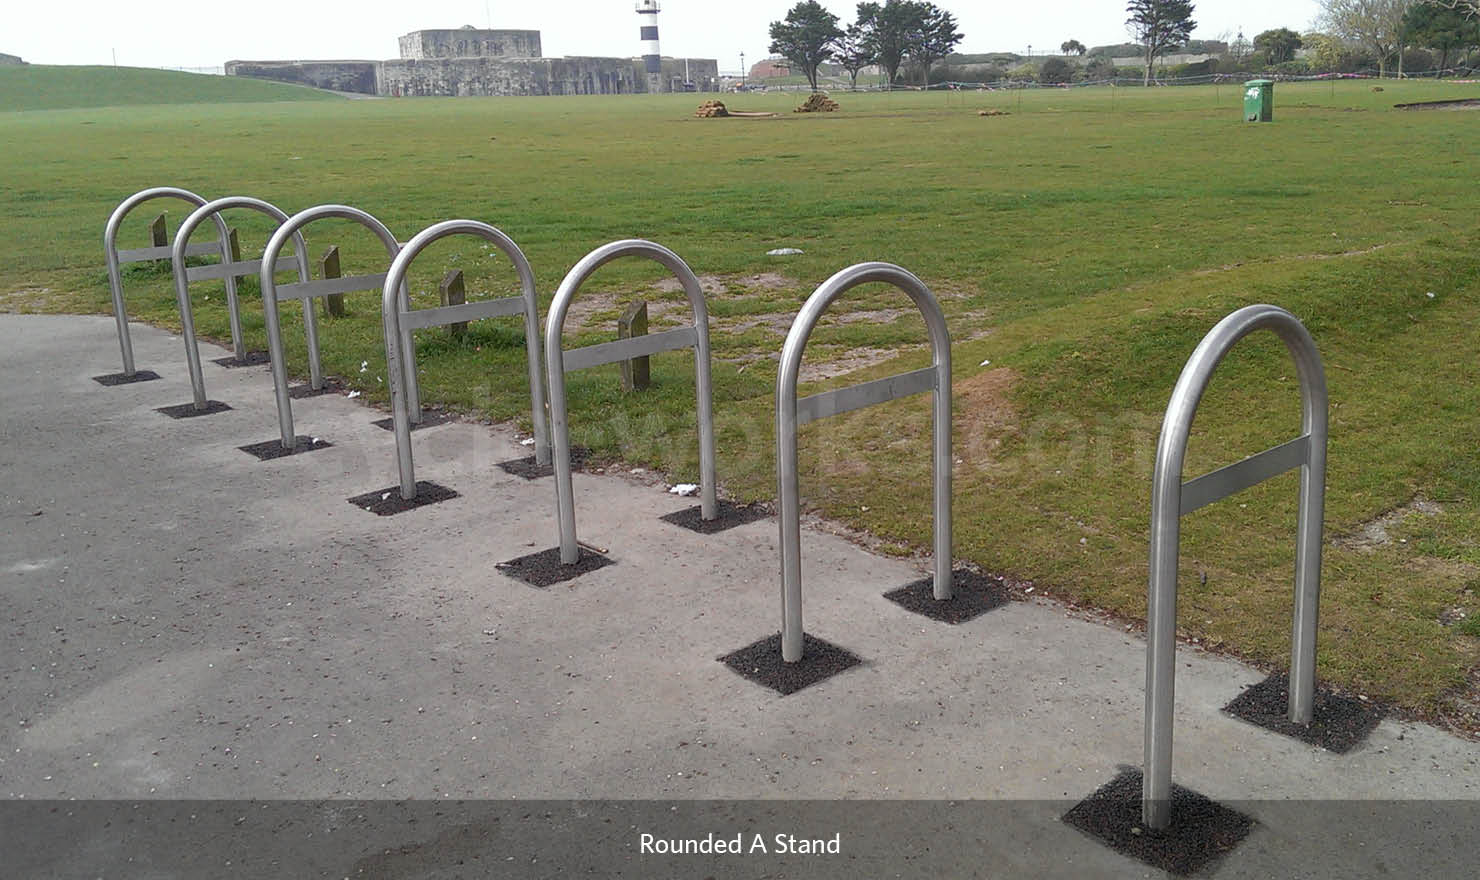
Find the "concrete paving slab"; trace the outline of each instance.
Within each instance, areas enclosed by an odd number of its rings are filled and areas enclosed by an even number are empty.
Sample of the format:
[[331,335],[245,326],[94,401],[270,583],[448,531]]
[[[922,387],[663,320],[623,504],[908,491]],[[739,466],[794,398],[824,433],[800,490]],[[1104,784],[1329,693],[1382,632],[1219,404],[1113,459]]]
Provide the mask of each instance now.
[[[716,876],[842,876],[887,867],[926,835],[971,823],[970,835],[909,866],[970,877],[990,851],[1004,876],[1143,876],[1140,867],[1057,821],[1059,814],[1142,757],[1144,641],[1049,602],[1014,602],[957,627],[924,619],[881,597],[923,574],[912,562],[875,556],[835,535],[803,530],[803,582],[806,631],[860,655],[863,664],[785,698],[740,678],[716,659],[780,629],[777,534],[772,518],[705,536],[659,519],[694,503],[624,475],[575,474],[578,534],[617,563],[542,591],[508,578],[495,564],[558,544],[553,481],[520,479],[495,466],[528,453],[510,432],[458,421],[414,433],[417,476],[457,491],[458,497],[386,518],[352,507],[347,498],[397,483],[393,436],[370,423],[384,414],[338,394],[293,401],[297,431],[335,444],[309,455],[259,462],[237,447],[277,437],[276,409],[267,368],[222,369],[203,351],[208,392],[231,410],[177,422],[154,410],[191,399],[179,338],[136,325],[134,349],[162,380],[104,388],[90,377],[117,370],[111,318],[0,315],[0,469],[5,475],[0,541],[6,649],[0,662],[0,787],[15,835],[43,820],[15,809],[19,800],[180,802],[280,800],[305,813],[266,824],[279,829],[320,813],[301,802],[355,798],[374,813],[324,865],[335,877],[394,843],[468,855],[487,845],[574,869],[586,858],[642,876],[687,876],[696,864],[633,853],[638,827],[688,827],[650,803],[686,803],[716,831],[795,807],[779,826],[817,826],[802,800],[828,804],[854,856],[783,862],[719,860]],[[1249,840],[1219,865],[1219,876],[1269,876],[1295,863],[1315,872],[1356,863],[1337,843],[1310,845],[1311,821],[1337,842],[1362,829],[1375,842],[1404,824],[1390,813],[1448,801],[1462,811],[1480,801],[1480,746],[1423,725],[1388,720],[1358,749],[1338,757],[1226,716],[1220,707],[1264,675],[1233,660],[1181,647],[1178,657],[1175,781],[1222,802],[1241,804],[1259,823]],[[512,799],[588,803],[585,820],[549,822],[513,838],[457,837],[457,829],[489,828]],[[393,799],[489,800],[407,831]],[[373,864],[372,876],[458,876],[420,850]],[[120,854],[98,831],[94,845],[36,858],[37,876]],[[631,827],[571,844],[567,831],[605,810]],[[1384,855],[1384,871],[1413,866],[1435,846]],[[192,876],[184,853],[158,876]]]

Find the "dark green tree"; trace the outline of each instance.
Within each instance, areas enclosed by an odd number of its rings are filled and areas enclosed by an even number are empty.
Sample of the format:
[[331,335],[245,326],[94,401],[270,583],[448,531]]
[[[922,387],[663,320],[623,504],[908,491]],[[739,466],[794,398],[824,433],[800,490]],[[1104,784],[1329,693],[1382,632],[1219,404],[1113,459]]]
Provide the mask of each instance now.
[[803,0],[790,9],[785,20],[772,22],[769,29],[771,41],[768,51],[785,57],[797,68],[801,68],[814,91],[818,90],[817,71],[819,66],[833,57],[835,42],[844,35],[838,24],[838,17],[827,10],[814,0]]
[[1253,41],[1254,50],[1263,54],[1267,62],[1272,65],[1292,60],[1296,50],[1303,46],[1301,35],[1287,28],[1267,30],[1256,35]]
[[857,7],[857,26],[861,32],[865,49],[882,69],[889,84],[894,83],[908,51],[917,15],[916,4],[907,0],[889,0],[882,4],[871,2],[860,2]]
[[1049,84],[1059,84],[1073,82],[1076,65],[1065,58],[1050,56],[1043,61],[1038,72],[1039,82]]
[[1191,0],[1130,0],[1127,8],[1128,18],[1126,24],[1131,35],[1144,50],[1145,72],[1144,85],[1149,85],[1155,60],[1158,56],[1181,46],[1187,41],[1197,24],[1191,18],[1194,8]]
[[874,62],[874,58],[867,46],[862,28],[856,23],[847,28],[842,36],[834,42],[834,57],[838,62],[850,75],[851,87],[856,90],[857,86],[857,78],[861,70]]
[[1086,47],[1076,39],[1070,39],[1061,44],[1061,51],[1064,55],[1075,54],[1082,57],[1087,51]]
[[928,87],[930,66],[935,62],[951,54],[965,36],[958,31],[954,15],[929,2],[918,2],[909,5],[915,6],[916,16],[906,55],[922,67],[922,84]]
[[1469,16],[1462,10],[1429,3],[1418,3],[1408,9],[1404,21],[1405,29],[1412,43],[1436,50],[1440,53],[1439,68],[1441,77],[1452,52],[1462,52],[1480,44],[1480,18]]

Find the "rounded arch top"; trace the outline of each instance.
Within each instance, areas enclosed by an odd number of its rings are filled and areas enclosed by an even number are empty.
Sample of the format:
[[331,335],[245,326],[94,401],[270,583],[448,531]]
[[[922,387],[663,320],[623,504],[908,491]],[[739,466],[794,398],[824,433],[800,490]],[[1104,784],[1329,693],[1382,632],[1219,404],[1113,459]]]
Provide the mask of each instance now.
[[343,219],[358,223],[374,233],[386,249],[388,256],[394,258],[400,250],[400,244],[388,228],[378,219],[366,211],[348,205],[328,204],[309,208],[295,214],[278,227],[266,246],[263,259],[264,278],[274,270],[281,252],[289,239],[300,234],[301,229],[314,222],[326,219]]
[[546,347],[551,353],[560,350],[562,327],[571,302],[582,285],[601,267],[622,257],[635,256],[650,259],[664,266],[680,281],[693,311],[696,327],[708,328],[707,308],[699,279],[685,261],[670,249],[654,242],[640,239],[628,239],[611,242],[592,251],[579,261],[565,276],[554,295],[547,318],[546,333]]
[[850,289],[864,284],[876,282],[889,284],[906,293],[917,307],[925,321],[932,349],[933,365],[948,372],[950,367],[950,338],[944,315],[935,296],[918,276],[897,265],[884,262],[866,262],[840,270],[820,285],[803,305],[792,325],[783,346],[778,369],[778,400],[795,400],[802,357],[808,339],[823,315],[833,302]]
[[[219,216],[225,211],[235,209],[251,209],[270,216],[281,225],[289,220],[289,216],[278,207],[264,200],[245,196],[230,196],[213,200],[201,205],[182,222],[172,246],[174,259],[178,260],[183,259],[189,239],[196,229],[208,219],[215,219],[218,226],[224,226],[224,220]],[[301,235],[294,236],[295,244],[301,251],[304,247]]]
[[532,295],[536,288],[533,270],[524,252],[508,235],[490,224],[477,220],[455,219],[440,222],[422,230],[405,243],[394,256],[384,285],[385,299],[383,306],[387,313],[394,308],[393,294],[403,283],[412,263],[421,252],[437,241],[457,235],[468,235],[481,238],[493,244],[511,261],[519,278],[522,291],[527,295]]
[[116,249],[116,235],[123,221],[130,212],[141,204],[152,200],[166,198],[181,200],[199,207],[207,204],[207,199],[193,192],[181,188],[168,186],[150,188],[138,192],[127,198],[117,206],[110,216],[105,227],[104,241],[105,247],[111,255]]

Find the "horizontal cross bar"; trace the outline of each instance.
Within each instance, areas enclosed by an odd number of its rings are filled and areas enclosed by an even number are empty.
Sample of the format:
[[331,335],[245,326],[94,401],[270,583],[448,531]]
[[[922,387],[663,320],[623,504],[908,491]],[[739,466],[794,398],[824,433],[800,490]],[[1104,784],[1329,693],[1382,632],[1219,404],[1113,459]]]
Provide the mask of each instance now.
[[[242,277],[256,274],[260,271],[262,260],[259,259],[220,264],[210,264],[202,266],[188,267],[186,271],[186,282],[224,278],[229,276],[234,277]],[[279,265],[278,272],[294,271],[296,267],[293,263]]]
[[1181,514],[1186,514],[1306,463],[1309,457],[1310,435],[1305,435],[1257,454],[1236,463],[1182,483],[1180,500]]
[[697,345],[698,338],[696,329],[690,326],[608,342],[567,351],[563,355],[565,372],[636,358]]
[[400,322],[403,329],[410,330],[448,325],[454,323],[487,318],[522,314],[526,305],[522,296],[512,297],[426,309],[400,312]]
[[844,388],[832,390],[802,398],[797,401],[797,424],[801,425],[819,419],[907,396],[936,388],[937,369],[933,366]]
[[381,287],[388,273],[373,274],[324,279],[283,285],[276,287],[276,295],[279,300],[292,298],[301,299],[373,289]]
[[[135,249],[121,250],[117,252],[119,264],[159,259],[168,259],[172,258],[173,248],[169,245]],[[219,242],[197,242],[187,244],[185,250],[185,256],[195,256],[220,254],[221,246]]]

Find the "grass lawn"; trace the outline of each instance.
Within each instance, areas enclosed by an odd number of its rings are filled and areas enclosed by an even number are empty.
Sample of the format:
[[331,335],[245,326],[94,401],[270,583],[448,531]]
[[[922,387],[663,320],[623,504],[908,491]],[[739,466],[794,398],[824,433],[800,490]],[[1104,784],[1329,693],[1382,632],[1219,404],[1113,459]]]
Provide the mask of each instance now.
[[[775,358],[795,310],[823,278],[856,261],[886,259],[918,273],[941,298],[955,342],[956,555],[1035,583],[1039,591],[1134,621],[1144,618],[1149,475],[1162,412],[1182,364],[1205,332],[1230,310],[1255,301],[1284,305],[1307,323],[1324,355],[1333,408],[1318,672],[1324,679],[1460,729],[1480,730],[1480,390],[1473,340],[1480,318],[1475,112],[1397,112],[1394,103],[1480,96],[1473,83],[1279,84],[1273,124],[1242,124],[1239,87],[843,94],[838,114],[793,115],[798,94],[724,95],[732,109],[778,111],[776,119],[692,119],[699,95],[231,103],[214,93],[176,105],[52,108],[0,113],[0,309],[107,313],[99,232],[119,200],[145,186],[180,185],[210,197],[253,194],[289,211],[334,201],[370,210],[403,239],[434,221],[460,216],[489,221],[519,241],[536,270],[544,304],[568,268],[590,249],[618,237],[648,237],[675,249],[710,284],[721,484],[738,499],[771,499]],[[1185,637],[1275,668],[1287,664],[1296,479],[1290,474],[1184,518],[1179,623]],[[808,509],[872,534],[886,551],[909,555],[929,547],[927,397],[833,418],[802,430],[803,496]],[[572,438],[602,455],[691,480],[697,471],[690,364],[676,354],[655,357],[653,391],[621,396],[615,365],[571,376]],[[1193,425],[1187,477],[1294,437],[1300,424],[1293,365],[1272,333],[1249,338],[1220,369]],[[857,289],[815,333],[805,365],[808,392],[923,366],[923,324],[897,291]],[[522,334],[513,320],[476,323],[462,344],[425,330],[419,344],[425,400],[528,427]],[[609,339],[625,302],[647,297],[656,329],[678,321],[683,301],[655,265],[616,263],[594,277],[567,321],[567,344]],[[384,402],[377,293],[350,295],[350,316],[321,324],[326,369]],[[419,303],[430,304],[445,270],[463,267],[476,297],[513,293],[513,271],[475,240],[441,241],[421,259],[411,281]],[[366,231],[326,223],[308,230],[313,255],[339,244],[346,273],[384,270],[384,256]],[[136,266],[126,280],[132,316],[177,327],[169,273]],[[200,332],[227,337],[219,284],[193,287]],[[122,246],[141,245],[147,220],[166,207],[174,228],[184,206],[156,202],[129,218]],[[307,373],[295,306],[283,310],[293,372]],[[245,304],[250,348],[266,347],[252,282]],[[244,250],[262,247],[269,228],[242,214]],[[803,256],[767,257],[774,247],[801,247]]]

